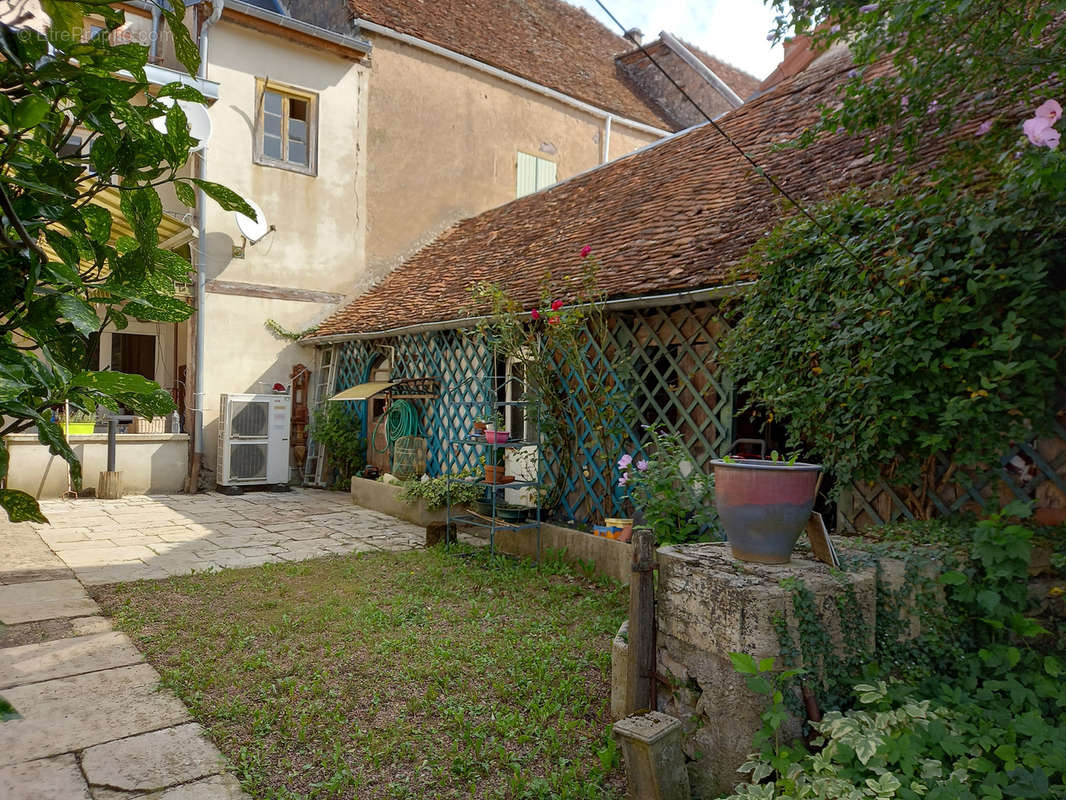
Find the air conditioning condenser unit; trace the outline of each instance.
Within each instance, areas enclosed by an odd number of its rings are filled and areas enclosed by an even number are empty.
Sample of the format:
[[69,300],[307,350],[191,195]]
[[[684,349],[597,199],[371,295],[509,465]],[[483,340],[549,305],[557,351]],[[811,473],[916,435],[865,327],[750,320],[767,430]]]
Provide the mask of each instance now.
[[219,434],[216,481],[219,487],[235,487],[265,485],[287,485],[289,478],[289,452],[291,396],[279,394],[223,394],[220,401]]

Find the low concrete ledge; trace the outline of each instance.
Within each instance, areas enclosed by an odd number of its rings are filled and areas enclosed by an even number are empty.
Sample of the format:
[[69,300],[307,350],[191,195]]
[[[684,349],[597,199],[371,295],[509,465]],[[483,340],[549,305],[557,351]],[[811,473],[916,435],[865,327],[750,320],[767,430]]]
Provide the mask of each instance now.
[[[570,528],[544,522],[541,528],[541,546],[543,553],[549,550],[562,551],[562,559],[569,563],[585,562],[593,564],[597,574],[628,584],[631,568],[631,546],[627,543],[595,536]],[[351,495],[356,505],[390,515],[422,526],[446,522],[446,509],[430,511],[425,508],[425,503],[411,504],[400,500],[400,486],[353,476],[351,480]],[[536,557],[536,529],[518,531],[502,529],[496,531],[495,546],[500,552],[514,555]],[[488,539],[488,529],[470,526],[463,529],[465,533],[484,539]]]
[[[543,522],[541,529],[541,550],[545,553],[549,550],[562,551],[562,559],[568,563],[592,563],[597,574],[617,580],[628,585],[631,571],[632,549],[629,543],[596,536],[575,529]],[[504,553],[536,558],[536,529],[517,531],[503,529],[495,532],[495,548]],[[465,532],[479,537],[488,538],[488,530],[483,528],[471,528]]]
[[[188,434],[145,433],[141,434],[118,434],[117,439],[117,469],[123,473],[124,493],[129,494],[173,494],[182,490],[188,469]],[[15,434],[4,437],[10,453],[10,462],[7,487],[26,491],[38,499],[60,497],[67,489],[67,464],[63,459],[50,453],[47,447],[38,441],[36,434]],[[70,435],[68,441],[82,465],[83,488],[97,488],[98,475],[107,469],[107,434],[102,434]]]
[[447,521],[446,509],[428,510],[424,501],[414,504],[407,503],[399,498],[401,486],[352,476],[351,483],[351,493],[354,504],[411,522],[418,525],[425,526],[435,522],[442,523]]

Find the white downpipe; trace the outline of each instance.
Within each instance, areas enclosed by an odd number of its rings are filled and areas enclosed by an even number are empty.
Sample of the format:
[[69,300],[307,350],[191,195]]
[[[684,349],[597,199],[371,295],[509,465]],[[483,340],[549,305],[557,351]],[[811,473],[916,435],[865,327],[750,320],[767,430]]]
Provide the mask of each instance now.
[[432,43],[363,19],[355,19],[356,28],[391,38],[417,48],[422,49],[490,75],[500,80],[511,83],[602,119],[608,119],[613,116],[617,123],[639,131],[665,137],[671,136],[672,132],[630,119],[618,116],[613,113],[576,99],[559,91],[554,90]]
[[610,142],[613,116],[608,115],[605,120],[604,126],[603,149],[601,161],[601,164],[605,164],[609,162],[610,158]]
[[[204,359],[206,311],[206,195],[201,188],[197,190],[197,227],[198,231],[197,250],[196,307],[196,329],[194,391],[194,453],[202,458],[204,450]],[[207,78],[208,32],[221,16],[224,8],[224,0],[214,0],[212,12],[201,28],[199,41],[200,63],[197,77],[201,79]],[[209,149],[206,145],[198,154],[196,173],[203,180],[206,176],[206,155]],[[190,491],[195,493],[199,487],[191,486]]]

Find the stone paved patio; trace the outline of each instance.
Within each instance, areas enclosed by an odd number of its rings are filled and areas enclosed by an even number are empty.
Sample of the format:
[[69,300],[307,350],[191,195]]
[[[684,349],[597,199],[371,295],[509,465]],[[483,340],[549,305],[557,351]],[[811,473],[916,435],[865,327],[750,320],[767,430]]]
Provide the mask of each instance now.
[[251,493],[236,497],[218,495],[131,497],[120,500],[43,501],[42,506],[50,525],[0,523],[0,692],[23,716],[0,724],[0,798],[7,800],[235,800],[245,797],[235,779],[225,773],[223,759],[176,697],[159,689],[159,676],[124,634],[114,631],[83,585],[132,580],[354,552],[409,549],[424,544],[424,529],[353,505],[346,495],[313,490],[296,490],[290,493]]
[[87,585],[153,578],[221,568],[254,566],[269,562],[304,560],[325,555],[364,551],[409,549],[424,544],[425,530],[381,513],[354,506],[347,494],[317,490],[299,489],[286,493],[256,492],[232,497],[214,493],[194,495],[140,496],[118,500],[45,501],[42,506],[51,524],[30,526],[82,583]]

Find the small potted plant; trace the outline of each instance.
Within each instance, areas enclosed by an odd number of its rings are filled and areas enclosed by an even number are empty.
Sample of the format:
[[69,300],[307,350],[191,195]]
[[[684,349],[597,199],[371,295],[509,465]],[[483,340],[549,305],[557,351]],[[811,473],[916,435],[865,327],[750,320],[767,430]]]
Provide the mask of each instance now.
[[78,409],[71,409],[67,415],[62,419],[62,425],[64,432],[67,436],[72,435],[86,435],[94,433],[96,418],[94,414]]
[[740,560],[773,564],[788,563],[795,543],[804,529],[812,511],[820,481],[821,465],[798,462],[795,456],[787,460],[781,459],[775,450],[769,460],[726,457],[712,461],[715,478],[717,511],[734,556]]
[[487,457],[483,456],[481,460],[484,465],[485,479],[485,483],[496,484],[505,483],[505,451],[503,448],[493,447]]
[[483,438],[488,425],[493,423],[494,419],[492,414],[483,412],[477,415],[473,424],[473,438]]

